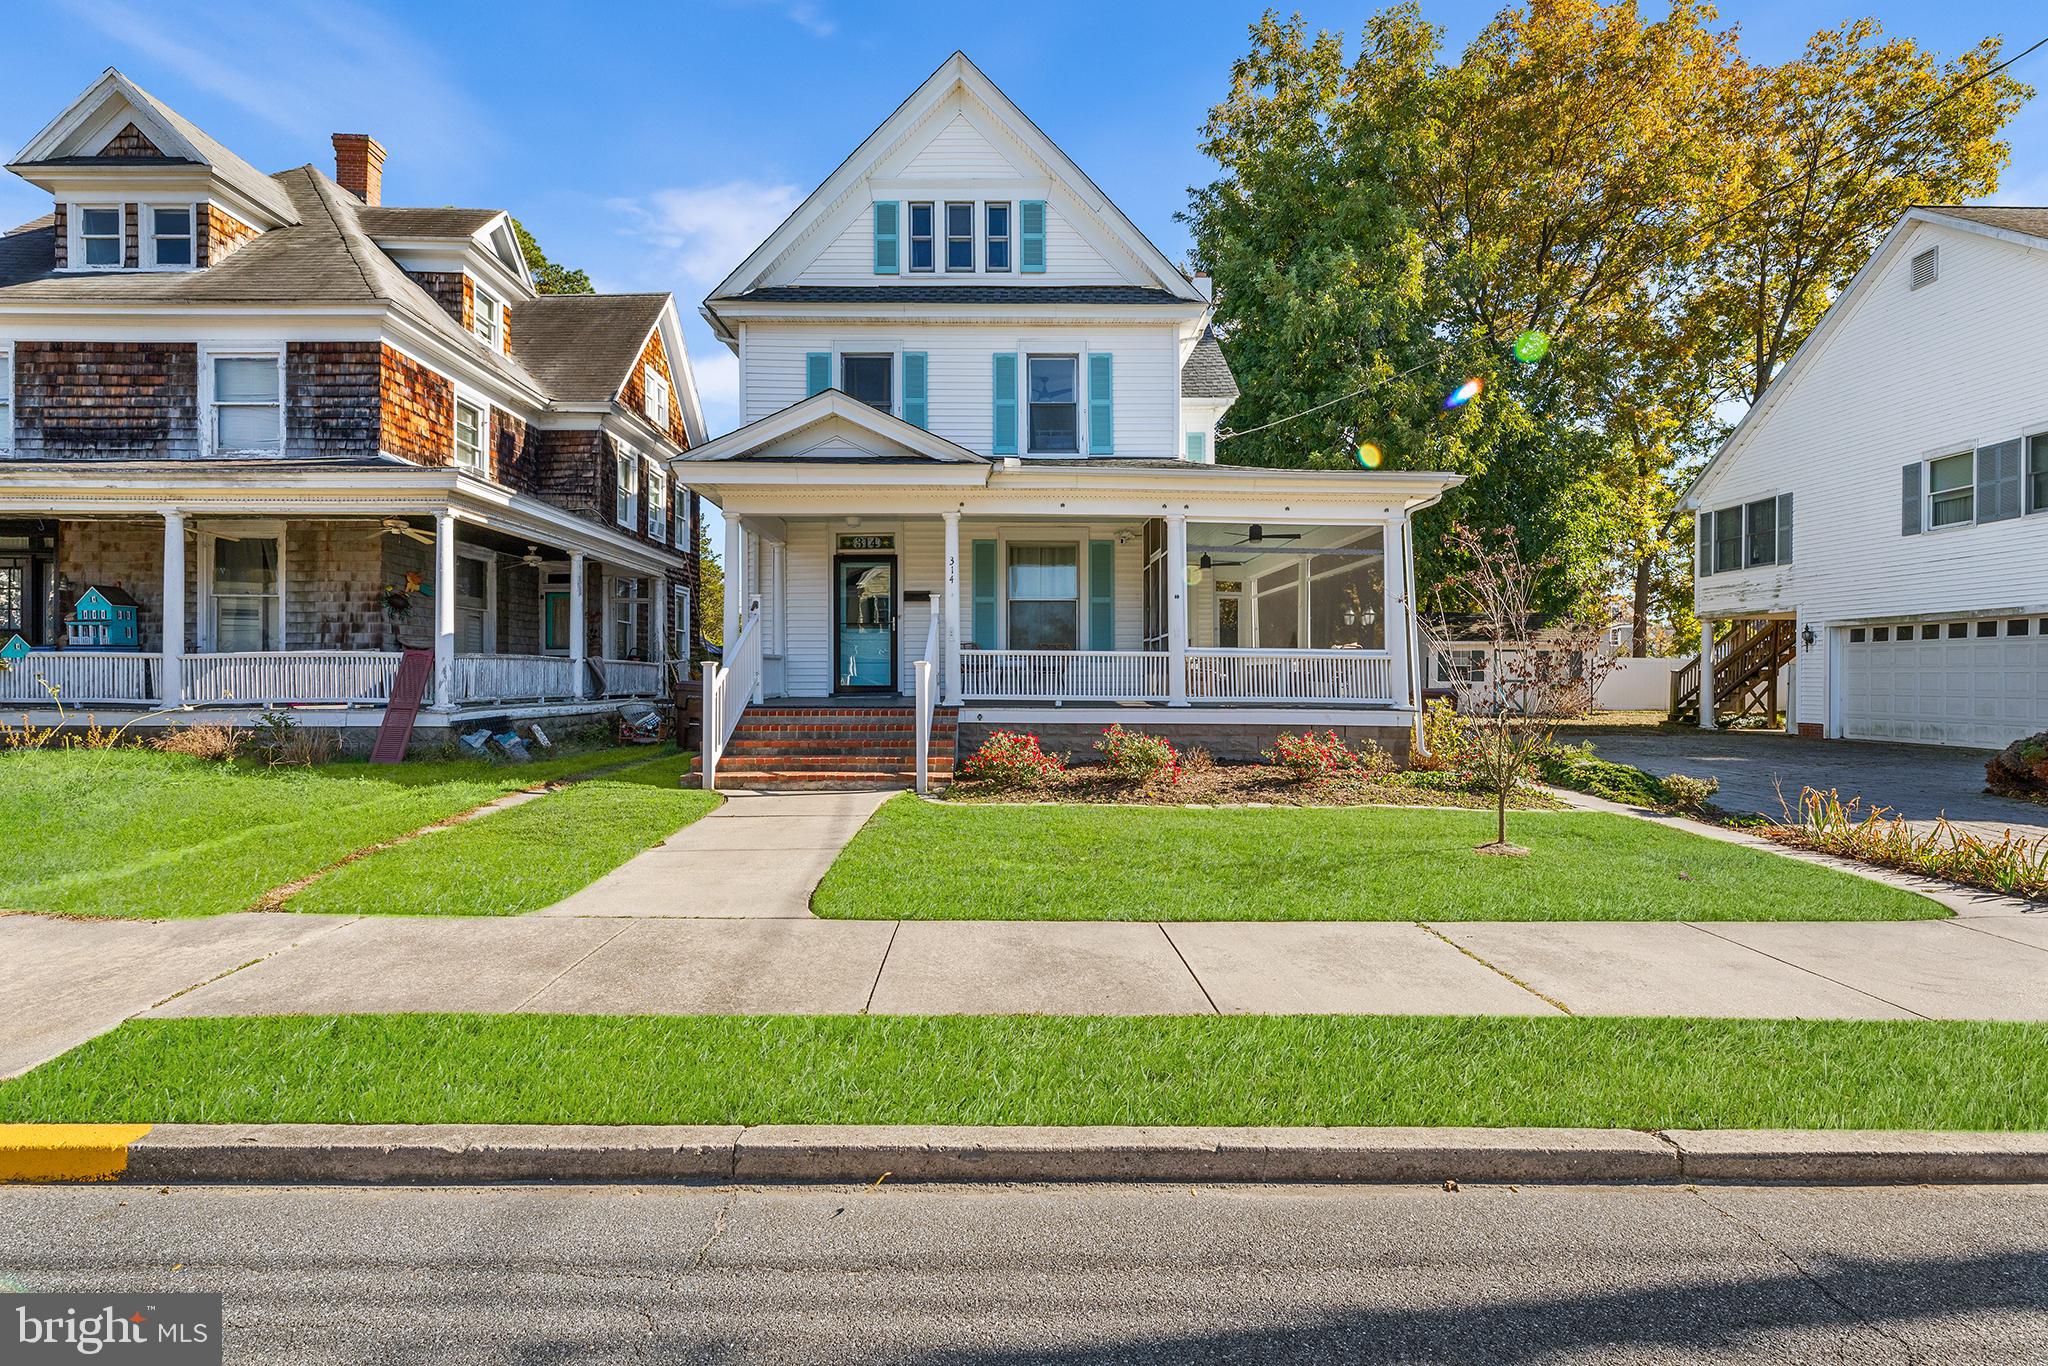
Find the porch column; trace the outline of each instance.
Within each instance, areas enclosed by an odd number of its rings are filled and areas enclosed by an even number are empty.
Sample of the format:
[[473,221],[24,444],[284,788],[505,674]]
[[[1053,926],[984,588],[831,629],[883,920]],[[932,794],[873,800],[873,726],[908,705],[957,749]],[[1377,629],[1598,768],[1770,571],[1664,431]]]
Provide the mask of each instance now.
[[569,599],[569,651],[575,683],[574,697],[581,699],[586,696],[588,670],[587,665],[586,556],[584,552],[571,550],[569,558],[570,572]]
[[942,670],[939,687],[941,700],[948,705],[958,705],[960,700],[960,514],[957,510],[943,512],[945,536],[945,561],[942,608],[943,612]]
[[185,518],[182,511],[167,509],[163,511],[164,535],[162,562],[163,587],[161,609],[162,631],[162,650],[158,678],[158,701],[163,708],[182,705],[182,658],[186,640],[185,599],[186,566],[185,551]]
[[1390,597],[1390,609],[1385,631],[1386,646],[1395,669],[1389,674],[1394,705],[1413,708],[1418,702],[1415,687],[1414,635],[1411,631],[1414,587],[1412,561],[1409,551],[1409,525],[1406,518],[1389,526],[1384,564],[1398,575],[1398,588]]
[[1166,571],[1168,578],[1168,703],[1173,706],[1188,706],[1186,655],[1188,640],[1187,526],[1185,514],[1174,514],[1167,517]]
[[649,576],[649,588],[653,599],[651,616],[652,626],[649,654],[654,663],[666,665],[668,659],[667,630],[667,610],[670,593],[667,575],[665,570]]
[[745,534],[742,516],[730,513],[725,515],[724,578],[724,618],[722,651],[728,651],[736,644],[744,622],[747,592],[747,579],[745,561]]
[[433,599],[435,625],[434,654],[435,708],[451,711],[455,706],[455,657],[457,618],[456,566],[456,520],[452,511],[445,509],[435,512],[435,566]]
[[1701,623],[1700,690],[1700,728],[1707,730],[1716,729],[1715,700],[1714,621],[1702,618]]

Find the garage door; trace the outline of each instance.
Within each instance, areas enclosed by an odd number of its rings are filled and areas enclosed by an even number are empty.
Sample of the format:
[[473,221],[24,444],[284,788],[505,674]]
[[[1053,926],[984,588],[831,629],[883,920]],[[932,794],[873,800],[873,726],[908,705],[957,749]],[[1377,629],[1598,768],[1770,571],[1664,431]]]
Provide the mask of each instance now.
[[1850,737],[1997,749],[2026,734],[2048,729],[2048,618],[1978,619],[1856,627],[1848,630],[1843,659],[1843,732]]

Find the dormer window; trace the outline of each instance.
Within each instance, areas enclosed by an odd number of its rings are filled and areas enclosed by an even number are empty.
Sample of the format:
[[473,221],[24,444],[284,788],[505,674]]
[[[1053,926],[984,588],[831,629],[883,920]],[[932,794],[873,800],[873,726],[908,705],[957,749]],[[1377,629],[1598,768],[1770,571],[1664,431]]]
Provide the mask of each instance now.
[[187,268],[194,265],[193,212],[189,206],[152,207],[147,210],[150,224],[150,263],[159,268]]
[[473,298],[471,327],[475,336],[492,350],[499,350],[502,344],[503,310],[502,302],[482,288],[472,286]]
[[643,373],[643,411],[648,421],[664,432],[668,429],[671,390],[668,378],[653,366],[645,366]]
[[454,443],[455,459],[459,468],[478,474],[487,474],[486,441],[487,424],[483,405],[459,396],[454,404]]
[[79,231],[82,264],[89,268],[99,269],[120,268],[124,263],[123,242],[123,213],[119,207],[86,207],[79,210]]

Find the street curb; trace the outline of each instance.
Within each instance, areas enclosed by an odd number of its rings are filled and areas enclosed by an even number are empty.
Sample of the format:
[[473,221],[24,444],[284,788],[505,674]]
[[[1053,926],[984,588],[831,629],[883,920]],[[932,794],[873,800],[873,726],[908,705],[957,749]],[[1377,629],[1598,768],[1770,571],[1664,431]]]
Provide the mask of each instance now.
[[[906,1126],[188,1125],[0,1126],[0,1182],[102,1180],[148,1183],[462,1184],[501,1182],[875,1183],[880,1181],[981,1182],[1667,1183],[1698,1180],[1751,1183],[1964,1184],[2048,1181],[2048,1133],[1594,1129]],[[69,1169],[62,1155],[82,1145],[126,1156]]]

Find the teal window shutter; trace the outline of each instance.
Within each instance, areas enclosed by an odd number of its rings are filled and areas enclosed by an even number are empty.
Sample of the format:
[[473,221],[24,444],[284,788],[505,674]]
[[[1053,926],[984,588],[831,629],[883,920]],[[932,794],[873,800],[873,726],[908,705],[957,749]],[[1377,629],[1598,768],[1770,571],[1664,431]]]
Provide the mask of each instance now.
[[831,352],[808,352],[806,356],[805,372],[806,376],[806,397],[814,396],[831,386]]
[[928,428],[928,352],[904,352],[903,357],[903,389],[902,418],[920,428]]
[[1095,650],[1112,650],[1116,649],[1114,598],[1115,561],[1115,542],[1105,540],[1091,540],[1089,544],[1089,648]]
[[1186,458],[1191,462],[1204,462],[1206,458],[1206,433],[1198,431],[1186,432]]
[[899,203],[894,201],[876,201],[873,205],[873,255],[874,273],[880,275],[893,275],[899,273]]
[[1019,268],[1022,273],[1045,273],[1047,260],[1046,243],[1047,208],[1045,201],[1025,200],[1019,204]]
[[992,361],[993,420],[991,454],[1014,455],[1018,453],[1017,357],[1014,352],[994,353]]
[[971,547],[972,643],[978,649],[993,649],[997,647],[996,614],[997,573],[996,560],[996,543],[992,540],[974,540]]
[[1113,356],[1108,353],[1091,352],[1088,356],[1089,450],[1090,455],[1105,455],[1114,453],[1113,424]]

